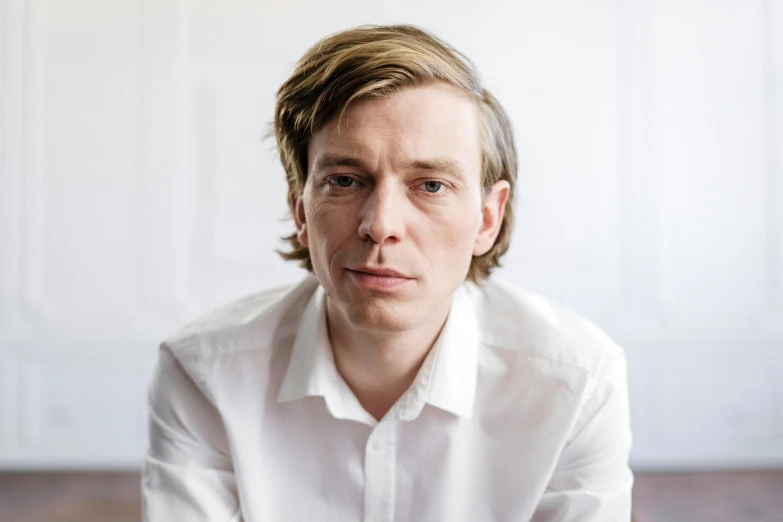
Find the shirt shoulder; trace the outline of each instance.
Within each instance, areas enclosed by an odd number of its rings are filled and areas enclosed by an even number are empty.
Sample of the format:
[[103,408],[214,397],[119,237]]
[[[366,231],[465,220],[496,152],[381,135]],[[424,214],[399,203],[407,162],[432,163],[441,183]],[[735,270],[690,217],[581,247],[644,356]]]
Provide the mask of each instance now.
[[205,373],[216,358],[241,351],[267,349],[283,338],[288,338],[295,335],[300,317],[310,297],[319,285],[313,276],[308,276],[298,284],[283,286],[251,294],[214,308],[188,323],[162,342],[191,374]]
[[472,286],[472,292],[480,327],[481,342],[499,350],[516,352],[520,356],[536,358],[577,367],[589,373],[601,373],[605,368],[608,359],[624,358],[624,351],[606,333],[588,319],[552,300],[530,291],[514,287],[504,282],[491,279],[481,286]]

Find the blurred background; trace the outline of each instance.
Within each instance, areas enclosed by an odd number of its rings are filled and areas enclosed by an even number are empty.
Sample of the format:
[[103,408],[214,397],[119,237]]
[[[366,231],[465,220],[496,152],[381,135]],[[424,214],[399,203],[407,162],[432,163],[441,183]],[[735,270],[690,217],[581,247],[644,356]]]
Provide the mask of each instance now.
[[262,140],[272,116],[275,92],[304,51],[326,34],[361,24],[412,23],[430,29],[470,57],[512,118],[521,160],[514,240],[496,276],[565,304],[607,330],[627,351],[634,439],[635,511],[640,521],[783,520],[783,418],[783,0],[385,0],[381,1],[157,0],[0,0],[0,520],[139,520],[138,473],[146,446],[146,390],[160,340],[209,308],[262,289],[298,281],[304,272],[273,253],[293,225],[287,218],[285,179],[271,140]]

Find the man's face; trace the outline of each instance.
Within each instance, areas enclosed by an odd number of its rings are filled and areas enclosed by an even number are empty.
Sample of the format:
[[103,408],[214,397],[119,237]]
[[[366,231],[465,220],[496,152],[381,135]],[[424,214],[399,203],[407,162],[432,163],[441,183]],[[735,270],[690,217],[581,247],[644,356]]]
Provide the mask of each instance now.
[[481,188],[481,152],[478,112],[475,102],[451,86],[440,84],[405,89],[383,98],[363,99],[349,105],[338,132],[336,120],[331,121],[313,135],[308,147],[308,177],[302,194],[293,203],[300,242],[309,248],[315,274],[330,298],[330,309],[337,309],[350,324],[363,330],[391,332],[411,329],[448,308],[450,296],[465,279],[473,255],[487,253],[497,235],[508,190],[507,182],[498,182],[488,196]]

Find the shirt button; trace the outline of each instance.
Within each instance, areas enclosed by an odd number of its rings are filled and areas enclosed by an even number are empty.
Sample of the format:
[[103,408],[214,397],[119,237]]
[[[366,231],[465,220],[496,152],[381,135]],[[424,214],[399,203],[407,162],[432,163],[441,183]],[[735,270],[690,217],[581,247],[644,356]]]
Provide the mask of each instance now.
[[382,441],[374,441],[372,445],[372,449],[377,452],[381,451],[383,449],[383,445]]

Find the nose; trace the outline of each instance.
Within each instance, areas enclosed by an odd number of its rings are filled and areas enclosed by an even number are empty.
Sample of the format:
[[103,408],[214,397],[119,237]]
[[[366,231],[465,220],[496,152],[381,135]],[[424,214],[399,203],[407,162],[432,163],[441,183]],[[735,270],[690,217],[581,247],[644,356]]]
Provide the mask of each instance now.
[[361,220],[358,231],[360,238],[367,240],[371,240],[379,245],[388,242],[396,243],[403,239],[404,233],[404,204],[405,196],[400,193],[399,187],[382,184],[378,184],[372,190],[363,206]]

